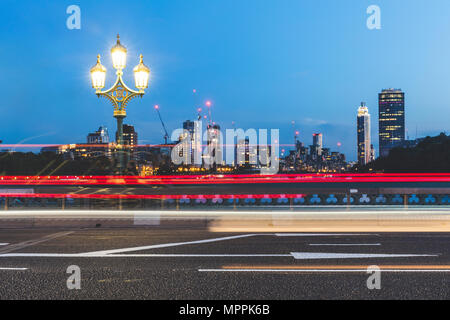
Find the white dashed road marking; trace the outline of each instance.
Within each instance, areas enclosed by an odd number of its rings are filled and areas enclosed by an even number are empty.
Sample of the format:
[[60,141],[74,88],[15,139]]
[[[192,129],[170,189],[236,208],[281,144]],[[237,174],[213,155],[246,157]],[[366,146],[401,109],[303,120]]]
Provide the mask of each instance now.
[[316,253],[308,252],[292,252],[293,257],[298,260],[329,259],[350,259],[373,258],[383,258],[406,257],[435,257],[439,255],[419,254],[383,254],[361,253],[324,253],[320,252]]

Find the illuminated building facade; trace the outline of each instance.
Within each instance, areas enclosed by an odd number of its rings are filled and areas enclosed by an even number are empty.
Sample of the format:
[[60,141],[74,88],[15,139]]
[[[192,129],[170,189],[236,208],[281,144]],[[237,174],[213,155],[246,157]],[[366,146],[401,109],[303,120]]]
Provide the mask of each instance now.
[[204,153],[204,158],[206,161],[207,166],[215,167],[218,165],[223,165],[223,155],[221,135],[220,126],[216,124],[207,126],[207,151],[205,155]]
[[65,159],[70,160],[88,158],[95,158],[104,156],[108,158],[111,158],[112,149],[113,147],[111,143],[99,143],[95,144],[71,144],[59,145],[48,147],[43,147],[40,152],[50,152],[63,155]]
[[403,144],[405,140],[405,100],[404,93],[399,89],[384,89],[379,95],[379,155],[382,157],[386,157],[391,149]]
[[[246,169],[256,169],[258,166],[258,156],[259,146],[254,144],[250,144],[250,139],[247,137],[243,139],[238,139],[235,148],[235,167],[239,169],[245,168]],[[266,146],[261,148],[260,152],[265,152],[270,160],[270,147]]]
[[187,131],[181,135],[180,140],[183,140],[188,139],[187,143],[189,147],[185,150],[179,150],[182,154],[183,158],[183,163],[187,165],[192,165],[194,162],[194,157],[193,146],[192,142],[195,130],[195,125],[194,121],[187,120],[183,122],[183,129]]
[[371,144],[370,149],[371,147],[370,152],[370,162],[375,160],[376,158],[375,154],[375,150],[373,144]]
[[314,133],[313,136],[313,143],[310,147],[311,158],[318,159],[322,156],[323,142],[323,137],[322,133]]
[[[127,147],[129,151],[130,158],[133,160],[137,160],[137,154],[138,136],[136,131],[135,130],[134,126],[125,124],[123,124],[123,145]],[[118,138],[118,132],[116,132],[116,138]]]
[[300,141],[296,141],[296,146],[295,150],[290,150],[289,154],[285,157],[280,159],[280,172],[287,173],[293,172],[297,173],[314,172],[328,172],[332,173],[343,172],[350,168],[350,164],[346,162],[345,155],[339,152],[333,151],[329,148],[323,146],[323,135],[319,133],[313,135],[313,143],[309,148],[304,146],[306,145]]
[[87,137],[87,143],[90,144],[100,144],[109,143],[109,137],[107,129],[105,126],[101,126],[96,132],[92,133],[90,133]]
[[[183,129],[189,133],[190,138],[187,143],[189,146],[188,151],[183,155],[184,159],[184,163],[192,165],[201,166],[202,162],[201,156],[202,150],[202,125],[201,121],[193,121],[187,120],[183,122]],[[186,133],[184,133],[182,139],[187,138]]]
[[370,123],[370,115],[366,105],[363,101],[358,109],[357,120],[357,153],[358,163],[361,165],[365,165],[371,161],[371,146]]

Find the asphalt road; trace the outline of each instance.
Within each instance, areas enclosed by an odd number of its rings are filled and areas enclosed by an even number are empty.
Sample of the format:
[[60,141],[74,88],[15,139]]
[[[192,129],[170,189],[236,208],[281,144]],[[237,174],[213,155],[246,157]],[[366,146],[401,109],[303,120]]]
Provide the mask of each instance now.
[[[0,299],[237,299],[450,299],[450,233],[224,233],[179,228],[165,229],[156,229],[148,227],[131,227],[127,228],[59,229],[18,229],[0,230]],[[67,268],[73,265],[79,266],[81,273],[80,289],[68,290],[67,285]],[[367,284],[368,277],[367,266],[376,265],[381,269],[380,289],[368,289]]]

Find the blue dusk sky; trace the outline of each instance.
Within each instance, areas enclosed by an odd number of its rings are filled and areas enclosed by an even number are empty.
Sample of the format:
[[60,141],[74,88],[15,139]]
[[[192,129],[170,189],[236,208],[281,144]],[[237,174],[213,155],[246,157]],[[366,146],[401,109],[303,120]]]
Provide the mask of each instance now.
[[[356,159],[356,111],[361,101],[365,101],[372,116],[372,141],[378,147],[377,94],[384,88],[401,88],[406,94],[406,122],[409,138],[437,134],[450,128],[450,0],[156,0],[126,1],[2,0],[0,15],[0,49],[2,98],[0,104],[1,117],[0,140],[7,144],[21,143],[44,144],[85,142],[87,133],[95,131],[100,125],[106,125],[112,138],[116,129],[110,102],[96,97],[90,84],[89,69],[96,63],[96,54],[101,54],[103,63],[108,70],[107,87],[116,79],[109,54],[118,32],[128,51],[128,67],[124,71],[126,81],[133,88],[132,71],[141,53],[152,72],[150,86],[144,97],[130,102],[125,123],[134,125],[139,135],[139,143],[162,143],[163,132],[153,105],[158,104],[169,131],[180,127],[184,120],[196,118],[196,109],[207,100],[212,100],[212,117],[222,128],[231,128],[233,120],[238,128],[280,128],[281,144],[293,144],[293,120],[302,140],[308,145],[312,143],[312,132],[323,132],[325,146],[337,150],[337,142],[343,143],[340,149],[351,161]],[[368,6],[373,4],[381,7],[381,30],[369,30],[366,25]],[[81,30],[68,30],[66,8],[77,4],[81,10]]]

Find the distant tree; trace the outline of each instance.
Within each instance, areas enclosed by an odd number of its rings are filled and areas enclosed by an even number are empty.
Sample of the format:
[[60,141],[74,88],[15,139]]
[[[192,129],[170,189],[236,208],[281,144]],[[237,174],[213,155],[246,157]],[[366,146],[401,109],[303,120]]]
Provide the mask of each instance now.
[[18,152],[4,152],[0,154],[0,175],[73,175],[107,175],[112,174],[112,163],[107,157],[100,157],[70,160],[65,159],[63,155],[58,155],[51,152],[45,152],[38,154],[30,152],[26,153]]
[[420,141],[415,147],[407,148],[400,147],[392,149],[387,157],[381,157],[370,163],[364,166],[355,166],[352,171],[359,172],[372,172],[401,173],[409,172],[424,173],[429,173],[450,172],[450,137],[443,133],[434,137],[427,137]]

